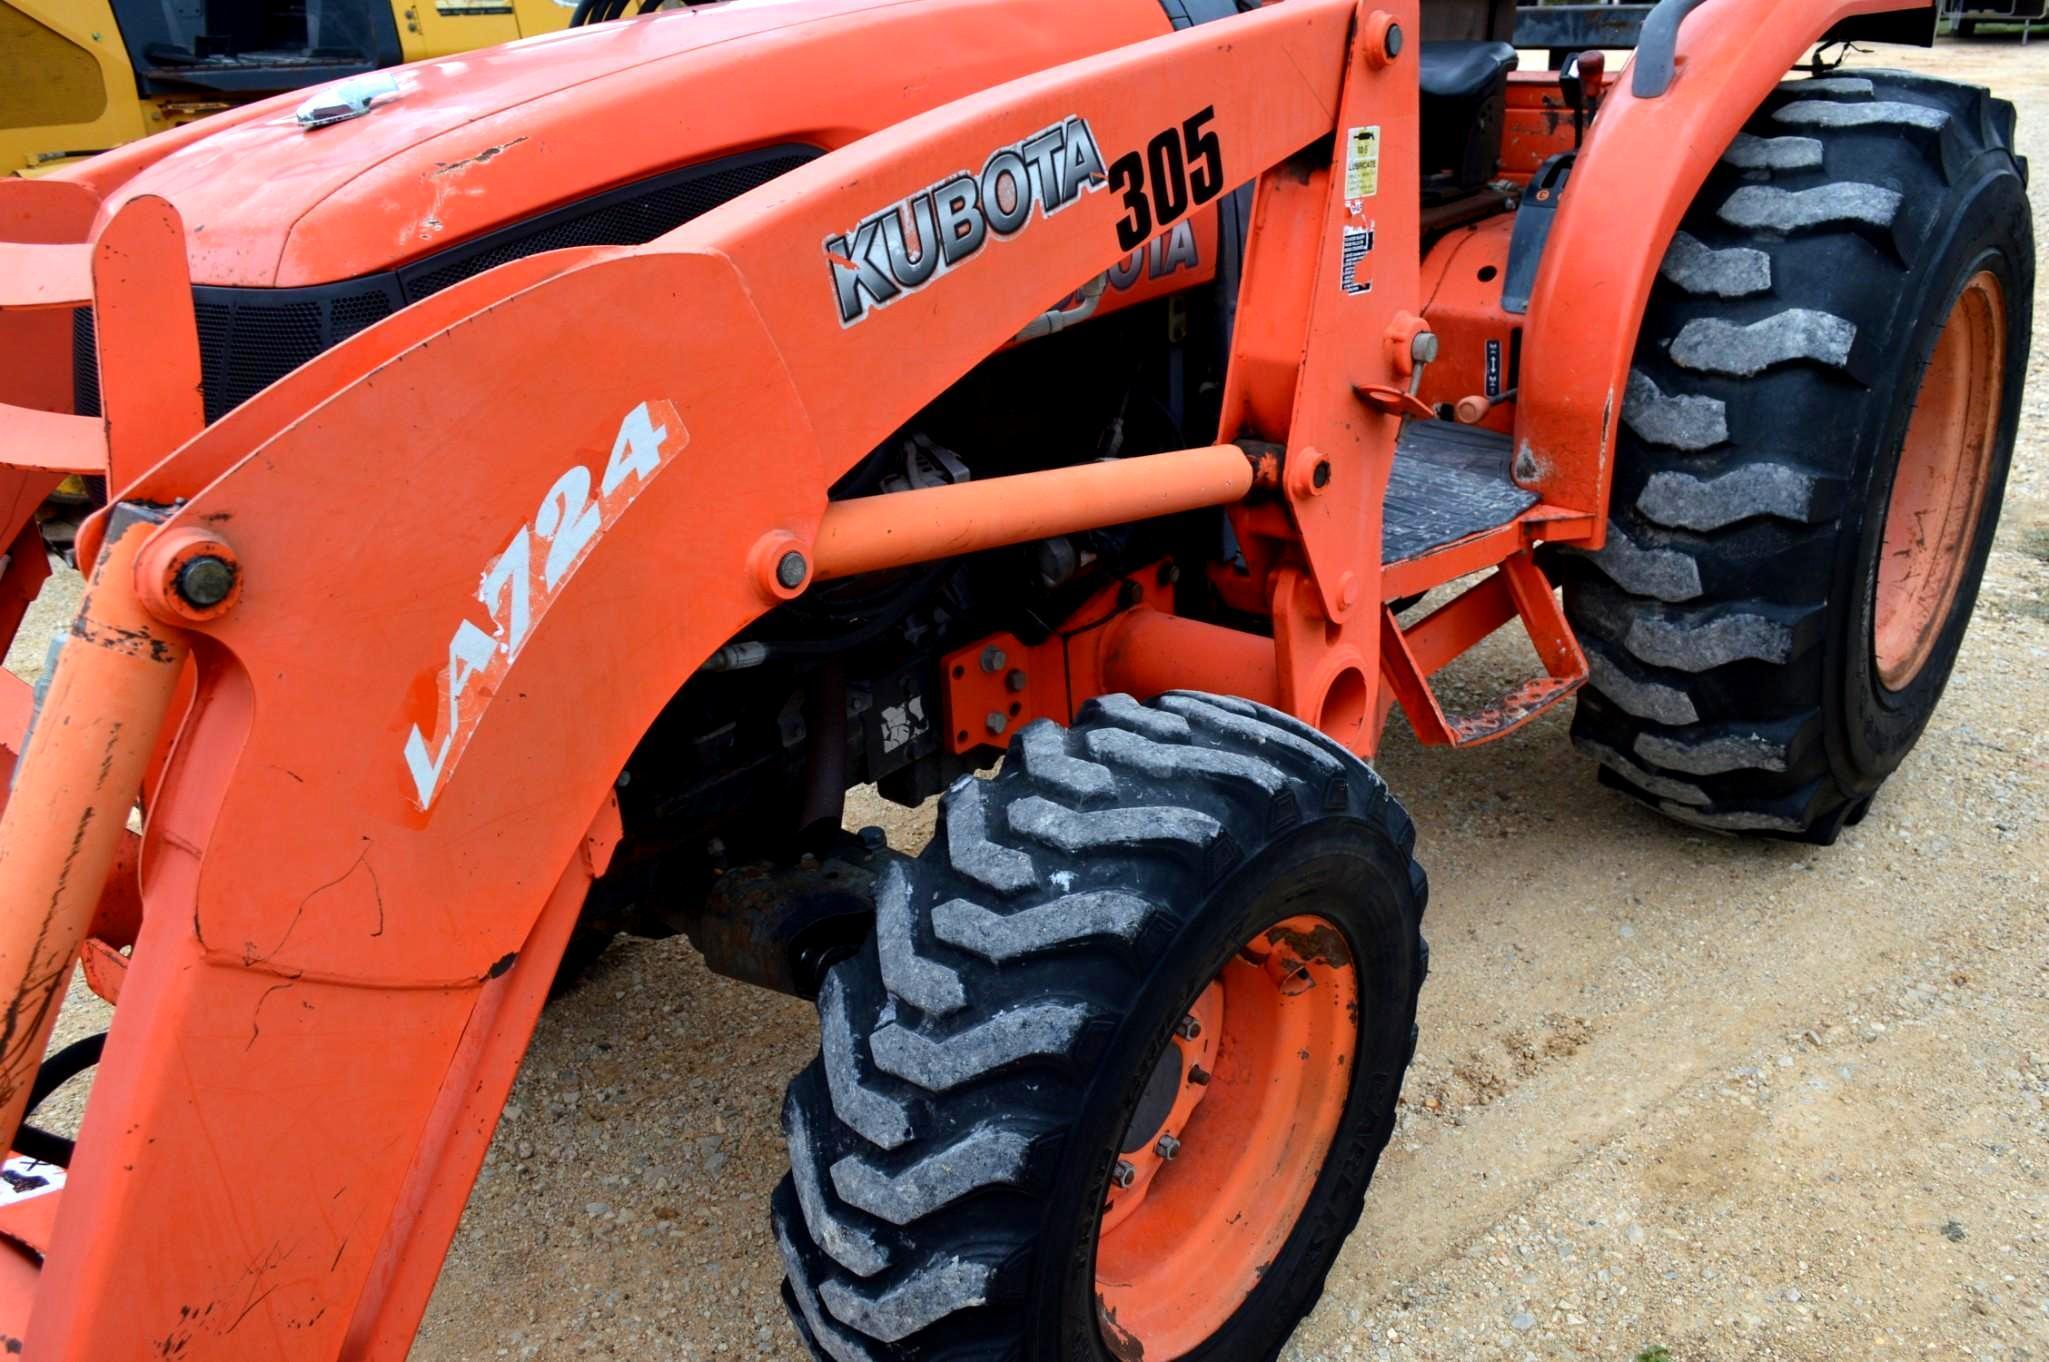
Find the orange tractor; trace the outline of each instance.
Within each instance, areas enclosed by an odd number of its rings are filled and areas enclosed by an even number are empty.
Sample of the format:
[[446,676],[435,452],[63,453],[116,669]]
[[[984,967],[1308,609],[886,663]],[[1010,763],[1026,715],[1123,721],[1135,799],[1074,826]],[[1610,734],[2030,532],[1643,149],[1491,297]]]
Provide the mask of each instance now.
[[[35,1361],[393,1359],[405,1354],[539,1011],[557,977],[617,933],[689,934],[716,970],[818,1000],[822,1051],[788,1089],[789,1174],[770,1209],[796,1335],[832,1361],[1272,1359],[1319,1292],[1390,1134],[1427,962],[1413,825],[1368,763],[1396,704],[1423,744],[1485,743],[1576,697],[1574,736],[1609,785],[1692,826],[1827,842],[1863,813],[1929,721],[1974,605],[2011,456],[2031,329],[2033,240],[2010,105],[1947,81],[1828,65],[1847,40],[1932,41],[1935,6],[1894,0],[1710,0],[1524,10],[1521,39],[1555,69],[1519,70],[1513,7],[1484,0],[735,0],[572,31],[236,110],[0,192],[0,451],[11,492],[0,623],[14,631],[56,545],[87,573],[86,597],[37,689],[0,689],[13,770],[0,831],[0,1116],[14,1149],[0,1206],[0,1344]],[[1483,638],[1512,627],[1533,644],[1529,677],[1479,709],[1449,707],[1433,678]],[[941,803],[937,839],[914,860],[842,827],[844,790]],[[78,964],[115,1013],[105,1038],[45,1054]],[[33,1123],[44,1093],[97,1064],[76,1143]]]

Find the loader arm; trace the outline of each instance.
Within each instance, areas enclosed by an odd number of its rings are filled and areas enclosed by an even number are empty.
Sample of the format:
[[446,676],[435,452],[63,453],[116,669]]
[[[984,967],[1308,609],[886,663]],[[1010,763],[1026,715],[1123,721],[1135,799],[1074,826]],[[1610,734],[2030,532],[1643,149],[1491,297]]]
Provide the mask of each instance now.
[[[833,479],[897,424],[1046,308],[1129,251],[1116,226],[1133,208],[1112,167],[1200,115],[1221,156],[1208,193],[1245,181],[1332,131],[1344,91],[1356,10],[1347,0],[1314,0],[1134,46],[977,95],[830,155],[650,246],[498,270],[360,335],[192,441],[129,488],[123,501],[184,502],[138,549],[137,588],[161,610],[166,546],[199,538],[240,565],[240,599],[223,614],[180,622],[198,662],[199,690],[144,833],[145,923],[39,1282],[28,1332],[36,1357],[86,1359],[189,1346],[212,1358],[398,1357],[405,1349],[551,972],[565,913],[603,860],[608,786],[643,730],[705,656],[781,597],[761,551],[812,541]],[[868,280],[848,321],[842,246],[880,211],[987,162],[1014,147],[1027,218],[945,263],[916,291]],[[7,840],[51,835],[16,807]],[[8,884],[17,918],[38,888]],[[1412,301],[1385,289],[1374,313]],[[1362,379],[1386,364],[1363,346]]]

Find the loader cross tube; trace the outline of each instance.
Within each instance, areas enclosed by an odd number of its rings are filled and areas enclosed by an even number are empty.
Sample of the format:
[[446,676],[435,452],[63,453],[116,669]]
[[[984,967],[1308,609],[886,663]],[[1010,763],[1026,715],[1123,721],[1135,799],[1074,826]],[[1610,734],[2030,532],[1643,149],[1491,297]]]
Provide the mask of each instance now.
[[1237,446],[1219,445],[832,503],[819,524],[814,579],[821,581],[911,565],[1062,534],[1161,517],[1241,501],[1256,485],[1256,462]]

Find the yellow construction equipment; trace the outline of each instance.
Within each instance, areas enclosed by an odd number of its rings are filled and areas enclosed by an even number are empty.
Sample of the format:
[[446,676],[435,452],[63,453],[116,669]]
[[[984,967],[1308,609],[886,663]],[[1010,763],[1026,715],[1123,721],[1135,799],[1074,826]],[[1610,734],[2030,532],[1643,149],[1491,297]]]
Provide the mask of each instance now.
[[235,105],[391,65],[446,56],[564,28],[575,8],[558,0],[0,0],[0,175],[33,174]]

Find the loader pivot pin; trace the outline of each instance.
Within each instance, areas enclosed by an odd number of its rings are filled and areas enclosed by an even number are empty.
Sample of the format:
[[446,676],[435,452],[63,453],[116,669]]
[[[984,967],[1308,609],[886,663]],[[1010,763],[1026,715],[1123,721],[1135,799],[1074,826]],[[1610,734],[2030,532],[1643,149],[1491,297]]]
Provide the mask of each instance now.
[[239,598],[243,575],[236,551],[212,533],[195,527],[177,527],[153,536],[135,555],[134,577],[136,593],[144,606],[159,618],[174,624],[201,623],[225,613]]
[[1368,66],[1380,70],[1391,65],[1400,58],[1406,45],[1406,35],[1394,16],[1385,11],[1375,10],[1366,16],[1363,22],[1361,39],[1357,48]]
[[749,553],[748,570],[757,587],[769,602],[778,602],[795,599],[810,585],[814,569],[804,541],[785,531],[777,530],[763,535]]
[[180,571],[174,586],[178,596],[190,605],[203,609],[218,605],[227,598],[235,583],[236,575],[233,565],[217,555],[207,554],[192,559]]

